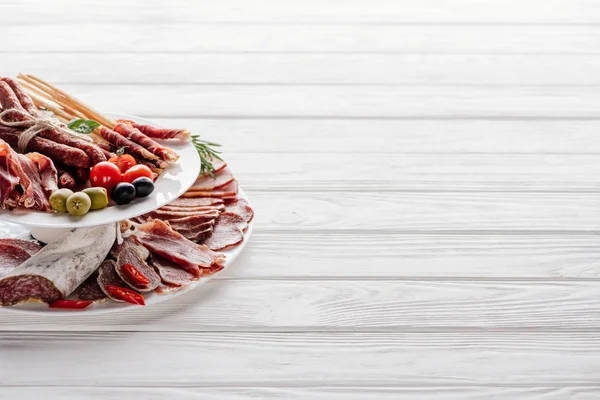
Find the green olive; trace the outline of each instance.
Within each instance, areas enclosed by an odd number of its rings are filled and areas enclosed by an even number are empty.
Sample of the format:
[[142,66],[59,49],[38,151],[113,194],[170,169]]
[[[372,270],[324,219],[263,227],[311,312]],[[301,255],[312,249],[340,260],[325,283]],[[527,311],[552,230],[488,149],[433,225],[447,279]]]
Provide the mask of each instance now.
[[107,191],[105,188],[99,187],[94,187],[83,190],[83,192],[89,196],[91,200],[91,210],[95,210],[105,208],[109,203]]
[[70,189],[65,188],[54,191],[50,196],[49,201],[52,208],[58,212],[67,212],[66,204],[67,200],[73,193]]
[[77,192],[70,196],[67,200],[66,205],[67,211],[71,214],[75,216],[81,216],[86,214],[90,209],[92,203],[90,197],[85,193],[81,192]]

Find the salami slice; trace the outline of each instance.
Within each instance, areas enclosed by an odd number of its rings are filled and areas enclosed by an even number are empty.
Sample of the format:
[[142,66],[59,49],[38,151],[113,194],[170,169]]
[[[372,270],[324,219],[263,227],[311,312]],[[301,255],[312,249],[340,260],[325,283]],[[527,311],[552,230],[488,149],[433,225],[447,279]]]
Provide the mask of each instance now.
[[227,203],[225,210],[227,212],[236,214],[241,216],[247,223],[251,222],[254,216],[254,212],[252,208],[248,204],[247,200],[240,198],[234,200]]
[[[129,247],[122,250],[119,254],[116,265],[116,272],[125,283],[130,287],[140,292],[149,292],[154,290],[160,283],[161,279],[154,269],[147,264],[144,260],[143,257],[136,247]],[[134,266],[137,271],[145,278],[149,280],[149,284],[141,284],[128,274],[124,267],[126,264],[130,264]]]
[[74,294],[78,299],[86,301],[100,301],[108,298],[107,296],[102,290],[98,283],[98,272],[94,272],[91,276],[86,279],[75,291]]
[[0,243],[0,277],[6,276],[10,273],[20,265],[30,258],[30,254],[26,251],[16,246],[6,243]]
[[183,269],[176,263],[172,261],[155,254],[153,254],[151,263],[163,282],[170,285],[181,286],[188,284],[192,281],[198,278],[184,269]]
[[0,245],[6,244],[15,246],[26,252],[30,255],[34,254],[41,250],[42,247],[39,244],[32,241],[20,239],[2,238],[4,239],[0,239]]
[[239,245],[244,239],[244,232],[247,228],[247,224],[244,218],[236,214],[225,212],[220,215],[213,229],[212,234],[203,243],[212,250],[220,250]]
[[98,271],[98,275],[97,282],[99,286],[106,296],[111,299],[118,302],[124,302],[124,301],[111,295],[109,291],[107,290],[107,286],[112,286],[127,287],[127,285],[119,276],[116,271],[116,262],[112,260],[105,260],[101,265]]
[[49,303],[68,296],[96,270],[108,253],[116,238],[116,224],[73,229],[35,254],[8,275],[0,280],[0,305],[8,306],[31,300]]

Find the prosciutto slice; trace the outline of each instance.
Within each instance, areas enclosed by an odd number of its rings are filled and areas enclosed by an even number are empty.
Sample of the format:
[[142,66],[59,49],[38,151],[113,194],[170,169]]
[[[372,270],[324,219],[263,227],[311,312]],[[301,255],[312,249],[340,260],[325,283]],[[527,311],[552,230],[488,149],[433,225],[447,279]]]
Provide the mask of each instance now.
[[40,177],[41,185],[47,197],[49,197],[54,191],[58,190],[58,177],[57,170],[54,165],[51,159],[39,153],[29,153],[25,156],[36,164],[38,172]]
[[225,186],[213,191],[196,191],[192,190],[187,192],[182,195],[182,197],[187,198],[203,197],[216,198],[226,199],[227,198],[236,198],[238,191],[238,185],[236,180],[234,180]]
[[118,123],[114,128],[114,130],[134,142],[142,146],[162,159],[168,161],[176,161],[179,157],[176,152],[169,148],[162,146],[131,125],[126,123]]
[[14,192],[20,181],[18,175],[20,167],[17,165],[18,161],[16,158],[16,152],[11,151],[10,147],[4,145],[2,141],[0,141],[0,199],[2,208],[11,207],[17,207],[18,197],[16,200],[11,197],[12,193]]
[[174,201],[169,204],[169,206],[178,207],[195,207],[206,206],[221,205],[224,203],[222,199],[216,198],[184,198],[180,197]]
[[251,208],[246,200],[241,198],[236,199],[231,201],[227,203],[225,210],[226,212],[233,213],[239,215],[244,218],[247,223],[251,222],[254,216],[254,212],[252,208]]
[[136,155],[149,160],[157,160],[158,156],[149,151],[142,146],[132,141],[125,137],[121,134],[114,131],[104,126],[100,126],[96,131],[107,141],[113,145],[118,148],[125,147],[129,153]]
[[183,218],[193,216],[201,216],[206,217],[211,219],[219,217],[219,210],[188,211],[188,212],[173,211],[158,209],[146,214],[147,218],[148,217],[157,219],[168,220]]
[[140,131],[149,137],[157,139],[178,139],[186,142],[190,140],[190,132],[184,129],[172,129],[158,128],[148,125],[137,124],[133,123],[132,126]]
[[214,252],[206,246],[199,245],[187,239],[164,222],[160,220],[151,220],[139,226],[134,236],[137,241],[154,253],[175,262],[192,274],[199,277],[202,274],[201,269],[224,264],[225,255]]
[[214,178],[209,175],[203,175],[198,178],[193,185],[189,190],[192,191],[209,191],[217,189],[226,186],[234,180],[234,178],[229,168],[225,168],[214,174]]
[[211,221],[212,221],[217,217],[210,215],[194,215],[192,216],[169,219],[168,222],[174,229],[178,229],[176,227],[186,226],[191,227]]
[[184,212],[191,212],[214,211],[225,211],[225,204],[218,204],[220,205],[207,206],[185,207],[181,207],[168,205],[160,208],[161,211]]
[[19,175],[20,185],[23,190],[23,193],[20,198],[19,205],[25,208],[29,208],[42,211],[51,211],[51,208],[47,198],[45,192],[38,169],[34,162],[24,155],[20,154],[16,154],[21,166]]
[[236,214],[225,212],[220,215],[215,225],[212,234],[203,243],[212,250],[221,250],[238,245],[244,240],[244,232],[248,226],[244,218]]

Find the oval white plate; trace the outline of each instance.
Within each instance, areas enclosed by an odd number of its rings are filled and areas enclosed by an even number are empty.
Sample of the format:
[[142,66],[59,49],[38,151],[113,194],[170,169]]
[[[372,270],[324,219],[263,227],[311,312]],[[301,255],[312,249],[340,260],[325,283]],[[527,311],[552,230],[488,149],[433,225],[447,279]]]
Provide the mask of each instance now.
[[[21,224],[31,227],[52,228],[60,229],[93,226],[111,223],[141,215],[161,207],[179,197],[191,187],[197,178],[200,168],[200,160],[197,152],[193,144],[176,141],[158,141],[176,151],[180,156],[177,162],[171,164],[155,182],[155,190],[150,196],[140,199],[135,199],[132,203],[122,206],[110,206],[104,209],[92,211],[82,217],[75,217],[65,213],[50,213],[37,211],[23,210],[10,211],[6,210],[0,210],[0,220]],[[160,125],[139,117],[110,113],[110,117],[128,119],[145,124],[161,127]]]

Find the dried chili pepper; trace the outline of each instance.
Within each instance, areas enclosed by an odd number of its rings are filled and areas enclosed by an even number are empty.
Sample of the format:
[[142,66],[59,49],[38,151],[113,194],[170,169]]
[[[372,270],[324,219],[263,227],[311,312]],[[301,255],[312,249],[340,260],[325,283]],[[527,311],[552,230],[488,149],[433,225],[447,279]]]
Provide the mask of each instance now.
[[84,309],[88,307],[88,306],[93,303],[89,301],[75,300],[57,300],[55,301],[49,305],[50,308],[73,309]]

